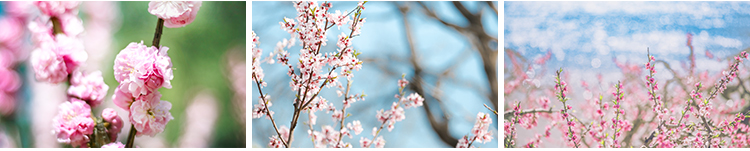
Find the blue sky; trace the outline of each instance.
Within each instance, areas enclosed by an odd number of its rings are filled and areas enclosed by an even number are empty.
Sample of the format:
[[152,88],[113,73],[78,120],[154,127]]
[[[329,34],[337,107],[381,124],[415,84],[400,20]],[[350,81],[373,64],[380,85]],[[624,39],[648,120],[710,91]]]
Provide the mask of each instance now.
[[[492,104],[483,96],[490,91],[482,68],[479,54],[469,50],[473,49],[462,35],[424,15],[416,4],[412,6],[408,16],[421,63],[428,72],[438,72],[453,64],[460,64],[454,74],[459,81],[444,81],[442,85],[436,89],[431,89],[434,85],[426,86],[433,91],[441,91],[445,100],[444,105],[451,108],[448,113],[452,116],[451,129],[453,137],[458,138],[469,133],[474,123],[474,119],[478,112],[489,112],[481,104]],[[388,68],[395,69],[398,75],[394,76],[385,74],[375,63],[365,62],[361,70],[354,73],[352,92],[365,92],[368,96],[365,102],[358,102],[352,105],[352,111],[361,111],[364,113],[352,115],[352,120],[361,120],[365,131],[351,139],[346,138],[343,140],[359,147],[359,137],[372,137],[369,133],[376,123],[374,110],[387,109],[394,100],[393,95],[397,93],[396,85],[401,73],[407,73],[407,79],[413,71],[407,61],[409,54],[401,16],[396,7],[390,2],[371,1],[366,4],[363,16],[367,19],[362,28],[362,35],[353,39],[353,47],[362,53],[361,58],[375,58],[392,62]],[[290,37],[289,34],[280,29],[278,23],[284,17],[293,18],[296,14],[291,2],[252,2],[252,29],[260,38],[260,48],[264,50],[264,57],[275,48],[277,42]],[[391,132],[385,131],[386,147],[419,147],[426,148],[455,146],[444,146],[432,130],[423,109],[406,109],[407,119],[396,124],[396,128]],[[277,124],[289,125],[291,114],[282,112],[290,109],[291,103],[286,95],[291,91],[288,85],[289,80],[286,69],[277,64],[272,65],[262,64],[269,86],[263,89],[263,93],[268,92],[279,101],[270,108],[277,111],[274,117],[278,116],[283,122]],[[451,6],[450,2],[427,2],[428,7],[435,7],[439,16],[447,21],[460,25],[468,24],[457,10]],[[253,147],[265,147],[271,134],[262,132],[273,128],[259,125],[270,125],[267,119],[254,119],[253,124]],[[335,39],[342,32],[348,32],[347,25],[338,30],[335,26],[328,34],[329,43],[322,50],[335,50]],[[495,15],[485,15],[484,21],[488,33],[498,33],[498,21]],[[303,147],[311,147],[311,142],[307,140],[307,126],[295,131],[295,137],[303,139],[294,142]],[[332,2],[333,6],[330,12],[350,10],[356,6],[357,2]],[[492,130],[495,136],[493,141],[485,144],[478,143],[478,147],[497,147],[499,137],[497,129],[498,122],[494,120]],[[339,107],[341,106],[340,97],[336,97],[335,89],[323,90],[329,92],[320,94]],[[317,113],[318,118],[317,131],[321,125],[331,125],[329,114]],[[461,2],[472,12],[479,12],[478,2]],[[296,60],[300,47],[296,45],[289,50],[291,60]],[[455,60],[462,52],[473,52],[464,58]],[[480,93],[465,85],[474,85],[482,89]],[[257,96],[256,87],[251,87],[251,95]],[[252,104],[257,104],[257,97],[252,97]],[[435,80],[435,77],[426,77],[427,80]],[[488,14],[491,10],[484,8],[484,12]],[[299,120],[307,120],[306,114]]]
[[663,58],[670,62],[686,59],[689,54],[689,49],[686,44],[688,32],[693,35],[693,43],[699,64],[697,68],[701,70],[719,71],[713,67],[722,63],[709,59],[704,55],[707,50],[718,57],[725,57],[736,53],[749,45],[748,36],[750,32],[750,3],[746,2],[505,2],[505,32],[505,48],[515,49],[525,56],[535,58],[551,50],[554,58],[552,61],[574,67],[593,67],[589,59],[601,59],[601,68],[611,68],[615,67],[610,58],[644,62],[647,46],[656,57]]

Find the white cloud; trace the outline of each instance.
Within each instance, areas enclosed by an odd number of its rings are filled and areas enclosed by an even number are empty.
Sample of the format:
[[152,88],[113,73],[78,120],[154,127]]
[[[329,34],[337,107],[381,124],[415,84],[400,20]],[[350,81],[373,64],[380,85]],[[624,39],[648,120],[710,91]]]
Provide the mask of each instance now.
[[[662,55],[673,54],[689,54],[689,49],[686,45],[688,32],[671,28],[666,30],[661,27],[678,25],[693,26],[700,29],[723,28],[733,18],[724,16],[733,13],[743,13],[750,14],[747,3],[721,2],[506,2],[505,21],[506,31],[506,45],[517,47],[526,47],[543,51],[552,50],[557,60],[564,60],[566,51],[596,52],[600,55],[608,55],[612,52],[624,53],[645,53],[647,46],[653,53]],[[740,40],[717,35],[709,35],[707,31],[702,31],[698,34],[694,32],[693,43],[696,53],[703,53],[707,48],[716,49],[740,49],[743,45]]]

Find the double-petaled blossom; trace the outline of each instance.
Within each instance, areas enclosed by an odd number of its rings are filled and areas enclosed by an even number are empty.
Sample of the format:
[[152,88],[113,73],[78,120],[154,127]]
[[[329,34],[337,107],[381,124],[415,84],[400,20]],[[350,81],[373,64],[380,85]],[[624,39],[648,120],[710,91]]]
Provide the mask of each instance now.
[[113,108],[105,108],[102,112],[101,116],[104,121],[109,123],[109,127],[107,128],[107,132],[109,136],[110,140],[116,140],[123,127],[124,124],[122,119]]
[[202,1],[153,1],[149,3],[148,12],[164,20],[164,26],[170,28],[176,28],[183,27],[191,23],[196,19],[197,13],[202,5]]
[[101,148],[125,148],[125,145],[120,142],[113,142],[102,146]]
[[33,3],[35,4],[44,15],[52,16],[56,16],[66,14],[77,14],[78,11],[77,8],[80,3],[81,2],[75,1],[37,1]]
[[58,142],[65,143],[69,143],[75,147],[86,147],[86,145],[89,141],[89,135],[93,134],[94,126],[94,122],[91,116],[91,110],[90,106],[83,101],[73,98],[69,101],[64,103],[59,106],[59,113],[53,119],[53,131],[57,138]]
[[37,48],[32,52],[30,60],[35,73],[35,76],[37,80],[49,82],[55,84],[65,81],[70,74],[81,64],[88,58],[87,54],[83,49],[83,44],[77,39],[73,37],[69,37],[64,34],[58,34],[52,39],[48,39],[39,43]]
[[136,136],[148,135],[152,137],[159,133],[163,131],[167,124],[170,120],[174,119],[169,111],[173,105],[167,101],[160,101],[161,95],[157,91],[144,97],[140,97],[133,102],[130,107],[130,121],[134,126],[137,131]]
[[119,82],[121,86],[119,90],[126,94],[129,94],[133,98],[150,93],[161,87],[171,88],[171,81],[174,77],[173,76],[171,58],[167,55],[168,47],[157,48],[153,46],[149,47],[144,45],[142,41],[139,43],[132,42],[125,48],[119,52],[115,59],[114,71],[115,79]]
[[79,71],[75,71],[70,80],[71,85],[67,93],[71,96],[78,98],[85,101],[94,108],[101,103],[106,95],[109,88],[104,82],[101,71],[96,71],[85,75]]

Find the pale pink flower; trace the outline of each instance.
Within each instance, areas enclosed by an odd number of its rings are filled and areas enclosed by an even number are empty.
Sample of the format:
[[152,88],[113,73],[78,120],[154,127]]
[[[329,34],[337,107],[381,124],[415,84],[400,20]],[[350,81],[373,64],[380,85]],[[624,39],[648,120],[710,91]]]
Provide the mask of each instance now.
[[360,146],[363,148],[369,147],[372,142],[372,141],[367,138],[363,137],[361,137],[360,142]]
[[62,82],[66,80],[68,73],[62,57],[59,56],[50,50],[38,49],[32,52],[30,60],[32,67],[33,67],[36,79],[52,83],[54,84]]
[[113,142],[102,146],[101,148],[125,148],[125,145],[120,142]]
[[284,146],[282,142],[278,137],[278,135],[273,135],[275,136],[270,137],[270,140],[268,146],[274,148],[280,148]]
[[41,10],[42,14],[50,16],[56,16],[61,15],[66,13],[70,13],[77,14],[78,12],[77,8],[80,3],[81,2],[75,1],[37,1],[33,3]]
[[382,148],[384,147],[386,142],[383,137],[384,136],[378,136],[380,137],[376,137],[378,138],[373,141],[375,142],[373,142],[376,148]]
[[492,137],[492,133],[488,131],[491,123],[492,123],[492,118],[490,118],[489,114],[483,113],[484,112],[479,112],[477,116],[475,124],[473,128],[472,129],[472,134],[474,134],[476,138],[475,138],[477,142],[485,143],[491,141]]
[[45,81],[56,84],[65,80],[67,76],[88,58],[87,54],[83,48],[83,44],[78,39],[67,36],[63,34],[59,34],[54,37],[54,40],[50,39],[40,42],[38,48],[32,52],[31,62],[35,72],[37,80]]
[[94,121],[91,117],[91,110],[90,106],[83,101],[73,98],[69,102],[65,102],[59,106],[60,111],[57,116],[53,118],[53,122],[54,132],[59,142],[64,143],[69,143],[75,147],[81,146],[85,146],[89,139],[87,135],[93,134],[94,125]]
[[109,87],[104,83],[101,71],[96,71],[84,76],[82,72],[77,71],[73,73],[70,82],[71,86],[68,90],[68,95],[78,98],[85,101],[93,107],[95,107],[100,104],[106,95]]
[[182,27],[193,22],[196,16],[202,5],[202,1],[153,1],[149,3],[148,12],[160,18],[165,20],[164,25],[169,28],[177,28]]
[[104,121],[110,123],[110,127],[109,125],[108,130],[109,138],[112,140],[116,140],[117,138],[123,127],[123,121],[122,119],[113,108],[105,108],[102,112],[102,117]]
[[154,137],[158,133],[162,132],[167,124],[170,120],[174,119],[169,111],[173,105],[167,101],[160,101],[161,95],[157,93],[153,93],[150,97],[140,97],[135,101],[132,104],[130,108],[130,121],[134,126],[137,131],[137,136],[148,135]]
[[[115,88],[114,93],[112,96],[112,100],[114,103],[116,105],[121,108],[125,110],[130,110],[130,106],[132,103],[134,99],[134,97],[132,97],[132,94],[128,92],[122,90],[123,85],[117,85],[119,86]],[[155,93],[158,93],[158,91],[155,91]]]
[[64,14],[66,15],[61,15],[57,18],[60,22],[62,27],[61,28],[63,32],[64,33],[69,36],[73,37],[78,35],[84,31],[83,24],[82,20],[76,15],[70,14]]
[[338,110],[334,111],[332,115],[332,119],[335,121],[341,121],[343,117],[343,115],[342,111]]
[[171,88],[171,81],[173,78],[171,58],[167,54],[168,47],[157,48],[153,46],[149,47],[145,46],[141,40],[141,43],[131,43],[116,56],[114,68],[115,79],[122,85],[120,90],[132,95],[133,99],[139,95],[144,95],[161,87]]
[[468,138],[469,137],[465,136],[461,138],[456,146],[456,148],[467,148],[469,147],[469,143]]
[[347,124],[347,128],[350,129],[354,131],[356,135],[359,135],[363,130],[362,126],[359,120],[356,120],[351,123],[349,123]]
[[413,93],[406,97],[406,98],[405,102],[403,102],[405,107],[407,108],[414,107],[418,107],[423,105],[424,99],[423,97],[416,93]]

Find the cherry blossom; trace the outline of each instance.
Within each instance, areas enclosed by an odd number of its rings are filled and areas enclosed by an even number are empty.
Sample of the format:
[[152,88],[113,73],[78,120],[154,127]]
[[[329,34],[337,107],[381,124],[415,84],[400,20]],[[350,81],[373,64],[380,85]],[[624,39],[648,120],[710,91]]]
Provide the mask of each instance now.
[[120,142],[113,142],[102,146],[101,148],[125,148],[125,145]]
[[79,71],[74,72],[70,81],[71,86],[68,90],[68,95],[78,98],[85,101],[94,108],[101,103],[106,95],[109,88],[104,82],[101,71],[97,71],[90,73],[87,75],[83,75],[83,73]]
[[202,1],[153,1],[149,3],[148,11],[153,15],[165,20],[164,26],[171,28],[177,28],[182,27],[193,22],[202,4]]
[[123,127],[124,124],[122,119],[113,108],[105,108],[102,112],[101,116],[105,122],[108,122],[110,126],[108,128],[107,133],[109,134],[109,138],[112,140],[116,140]]
[[132,42],[124,49],[119,52],[115,59],[114,71],[116,80],[123,86],[120,90],[125,93],[129,93],[134,98],[151,92],[161,87],[171,88],[171,81],[174,77],[173,76],[171,58],[166,54],[169,48],[164,46],[157,48],[153,46],[149,47],[145,46],[142,41],[139,43]]
[[81,2],[75,1],[35,1],[34,4],[35,5],[41,10],[42,14],[50,16],[56,16],[61,15],[66,13],[70,13],[77,14],[77,8],[80,3]]
[[161,95],[157,93],[152,93],[151,95],[147,95],[147,97],[143,97],[133,102],[130,108],[130,122],[134,124],[134,126],[137,131],[136,136],[148,135],[152,137],[158,133],[162,132],[167,124],[170,120],[174,119],[169,111],[173,105],[167,101],[160,101]]
[[94,126],[94,122],[91,116],[91,110],[90,106],[83,101],[73,98],[69,102],[65,102],[59,106],[59,112],[57,116],[53,119],[54,132],[59,142],[64,143],[69,143],[75,147],[85,147],[90,138],[87,136],[93,133]]

